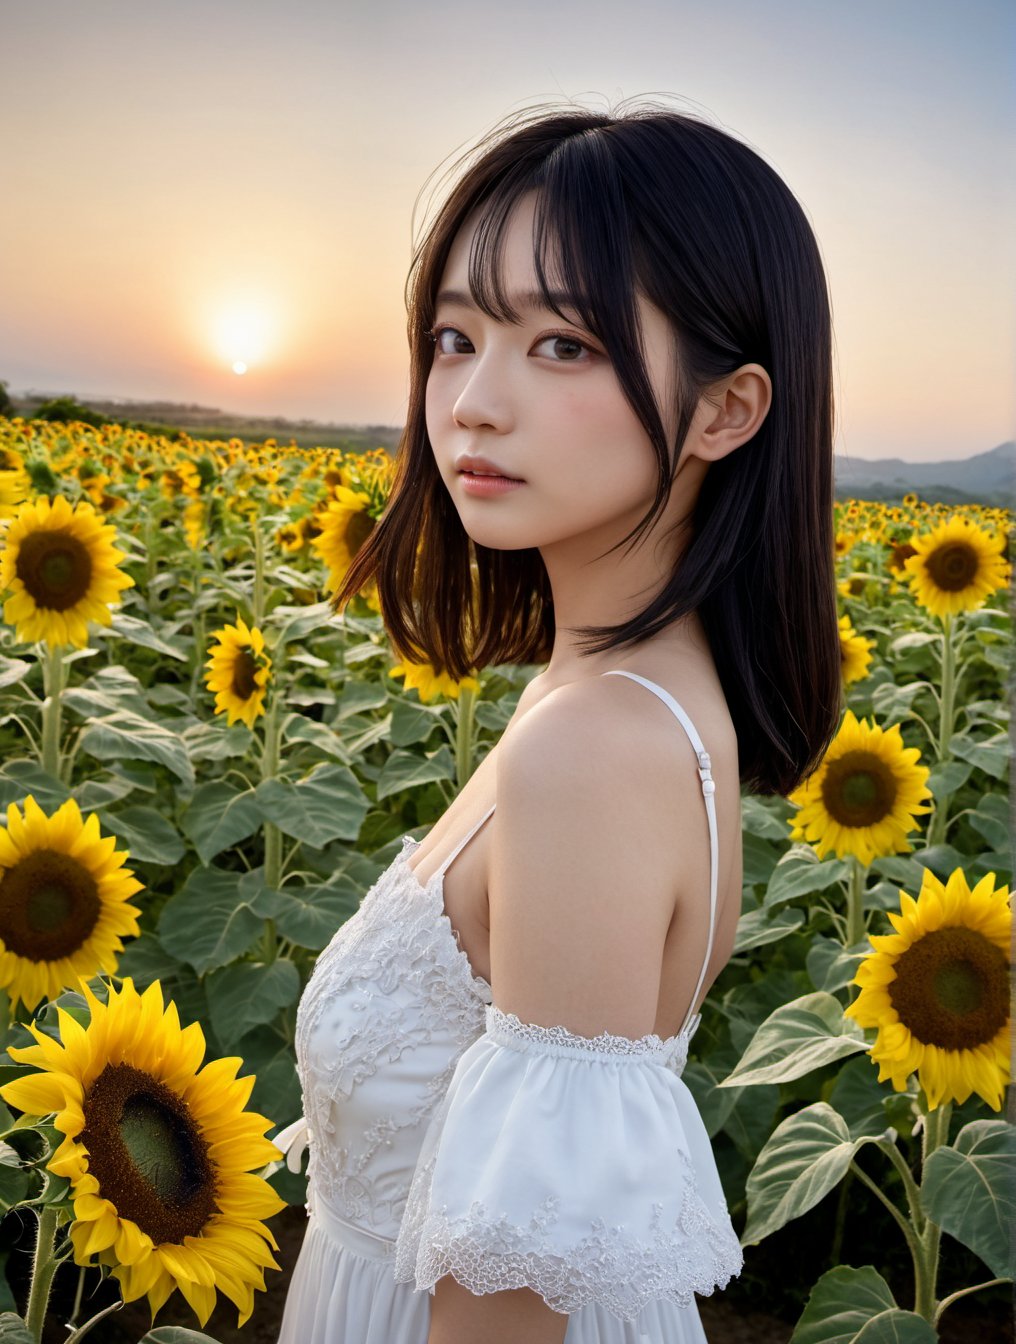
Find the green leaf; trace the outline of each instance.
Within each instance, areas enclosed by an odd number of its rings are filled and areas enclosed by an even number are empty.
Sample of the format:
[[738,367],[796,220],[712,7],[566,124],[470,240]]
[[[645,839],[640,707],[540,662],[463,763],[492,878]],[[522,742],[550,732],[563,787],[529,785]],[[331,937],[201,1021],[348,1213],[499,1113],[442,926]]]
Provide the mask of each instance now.
[[898,1307],[886,1282],[873,1266],[860,1267],[838,1266],[822,1275],[812,1290],[805,1308],[794,1329],[789,1344],[935,1344],[938,1337],[934,1327],[921,1316]]
[[805,915],[801,909],[786,909],[773,916],[763,906],[740,915],[733,954],[737,955],[750,949],[778,941],[796,930],[804,923]]
[[440,780],[453,780],[456,776],[455,762],[448,745],[443,745],[430,755],[424,756],[408,751],[396,750],[389,756],[377,780],[377,800],[413,787]]
[[942,634],[935,632],[910,631],[893,640],[889,647],[889,653],[894,656],[909,650],[926,646],[930,643],[941,643]]
[[139,1342],[139,1344],[220,1344],[215,1339],[202,1332],[185,1327],[177,1326],[162,1326],[149,1331]]
[[254,734],[245,724],[239,721],[227,728],[223,720],[217,719],[208,722],[190,725],[182,732],[182,739],[191,762],[206,760],[220,761],[232,758],[242,758],[247,755],[254,740]]
[[360,713],[385,706],[389,698],[389,688],[380,681],[351,678],[343,684],[341,698],[338,703],[336,720],[340,722],[344,719]]
[[70,792],[77,802],[80,810],[84,814],[104,808],[133,792],[133,785],[128,779],[108,773],[101,777],[92,777],[77,784]]
[[131,976],[137,990],[141,992],[155,980],[171,980],[182,964],[179,960],[168,953],[156,933],[144,929],[139,936],[128,941],[118,960],[117,974],[122,977]]
[[225,966],[205,978],[209,1020],[221,1047],[229,1051],[247,1031],[274,1019],[280,1010],[295,1001],[300,991],[300,976],[295,964],[286,958],[278,958],[269,964],[241,961]]
[[157,928],[164,946],[171,955],[191,966],[200,975],[233,961],[251,947],[263,930],[263,921],[244,898],[239,885],[243,874],[215,869],[195,868],[188,877],[180,893],[170,899],[162,910]]
[[118,850],[123,847],[128,848],[130,860],[171,866],[179,862],[187,850],[178,832],[164,814],[153,808],[132,805],[111,815],[100,811],[99,818],[104,830],[116,835]]
[[0,1167],[0,1217],[27,1197],[30,1180],[29,1174],[24,1168],[3,1163]]
[[769,909],[799,897],[818,893],[847,880],[850,872],[846,861],[835,859],[818,860],[813,851],[797,844],[776,866],[769,881],[764,900],[764,907]]
[[19,683],[30,673],[35,664],[21,659],[0,657],[0,689]]
[[278,634],[272,645],[272,650],[280,650],[288,643],[303,639],[308,635],[338,622],[341,618],[332,612],[329,600],[307,606],[278,606],[273,609],[266,628],[278,630]]
[[425,742],[438,724],[441,714],[440,707],[417,703],[407,700],[397,700],[393,707],[391,716],[390,741],[394,747],[406,747]]
[[949,760],[933,765],[925,783],[935,799],[939,801],[952,798],[967,781],[972,773],[972,766],[963,762]]
[[[782,846],[787,842],[789,832],[788,819],[794,810],[783,800],[765,800],[749,794],[741,799],[742,832],[765,839],[774,841]],[[775,810],[778,805],[779,813]]]
[[[870,870],[873,874],[890,879],[900,887],[916,897],[923,883],[926,865],[917,858],[904,855],[884,855],[876,858],[870,866]],[[897,911],[900,906],[897,899]]]
[[857,1150],[866,1143],[874,1142],[876,1136],[852,1137],[842,1116],[825,1102],[817,1102],[790,1115],[780,1123],[764,1145],[748,1177],[746,1188],[748,1212],[741,1245],[754,1245],[812,1208],[843,1179]]
[[820,934],[815,934],[806,957],[806,969],[816,989],[831,993],[851,983],[854,979],[861,961],[871,954],[871,946],[867,939],[846,950],[839,941]]
[[350,756],[342,738],[328,726],[310,718],[294,713],[289,713],[283,723],[282,736],[284,742],[307,742],[318,751],[347,763]]
[[1010,746],[1008,734],[1003,730],[991,738],[980,742],[973,742],[965,734],[955,735],[950,739],[949,748],[951,754],[969,762],[976,768],[998,780],[1005,780],[1008,770]]
[[1009,812],[1009,801],[1002,793],[985,793],[979,798],[976,809],[966,817],[970,824],[988,843],[992,849],[1002,853],[1007,851],[1010,843]]
[[878,1070],[869,1057],[859,1056],[847,1061],[840,1069],[827,1100],[844,1119],[853,1139],[881,1135],[892,1122],[887,1116],[884,1103],[889,1095],[885,1086],[877,1082]]
[[844,1016],[842,1006],[834,996],[818,990],[778,1008],[760,1025],[747,1049],[732,1072],[719,1086],[750,1085],[760,1083],[778,1083],[795,1079],[836,1060],[867,1049],[862,1029],[852,1020]]
[[278,1125],[284,1118],[295,1117],[301,1113],[302,1094],[292,1043],[281,1036],[272,1025],[263,1025],[246,1034],[237,1045],[236,1052],[244,1060],[237,1077],[255,1074],[255,1080],[248,1108],[272,1120],[273,1125]]
[[926,1161],[922,1177],[921,1201],[924,1211],[948,1233],[978,1255],[998,1278],[1011,1278],[1015,1275],[1008,1232],[1016,1223],[1016,1201],[1011,1180],[1016,1142],[1011,1126],[1004,1120],[978,1120],[967,1124],[959,1131],[953,1145],[937,1148]]
[[257,803],[254,789],[240,790],[223,781],[213,781],[202,785],[196,789],[181,820],[182,829],[192,841],[203,864],[208,865],[216,856],[256,833],[262,825],[263,815]]
[[11,802],[15,802],[23,813],[25,797],[30,793],[42,809],[49,814],[56,810],[69,796],[66,786],[39,766],[35,761],[23,760],[10,760],[0,770],[0,807],[5,811]]
[[149,623],[118,610],[114,612],[111,626],[97,632],[106,638],[115,637],[140,647],[145,647],[186,664],[189,658],[188,648],[182,639],[174,644],[157,634]]
[[178,778],[189,791],[194,785],[194,770],[179,735],[164,725],[152,722],[128,710],[121,709],[103,718],[90,721],[78,740],[81,750],[99,760],[144,760],[162,765]]
[[357,911],[364,889],[344,873],[337,873],[326,883],[316,886],[297,887],[291,884],[279,890],[269,891],[265,887],[252,901],[253,907],[261,917],[273,919],[279,933],[298,946],[315,951],[323,949],[341,925]]
[[355,841],[370,804],[354,774],[347,767],[336,764],[321,764],[305,778],[293,785],[277,779],[264,780],[255,789],[255,802],[262,818],[278,827],[283,833],[320,849],[334,839]]
[[25,1323],[22,1317],[15,1312],[6,1311],[0,1314],[0,1344],[35,1344],[35,1339],[32,1332]]

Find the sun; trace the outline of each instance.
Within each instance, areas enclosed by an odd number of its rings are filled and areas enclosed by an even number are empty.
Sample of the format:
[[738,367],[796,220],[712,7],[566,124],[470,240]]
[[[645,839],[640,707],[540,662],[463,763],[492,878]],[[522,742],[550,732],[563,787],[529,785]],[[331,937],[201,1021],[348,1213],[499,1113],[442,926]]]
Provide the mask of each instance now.
[[279,322],[272,305],[262,296],[246,295],[227,298],[206,313],[212,347],[234,375],[245,376],[256,366],[264,363],[278,346]]

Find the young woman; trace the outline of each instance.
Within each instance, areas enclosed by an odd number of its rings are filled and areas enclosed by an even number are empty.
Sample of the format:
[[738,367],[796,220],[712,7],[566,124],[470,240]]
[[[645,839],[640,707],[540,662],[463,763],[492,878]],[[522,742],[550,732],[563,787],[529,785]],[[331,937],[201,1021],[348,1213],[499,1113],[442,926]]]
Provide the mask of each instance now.
[[724,1286],[743,1266],[707,1133],[682,1073],[704,994],[730,957],[741,907],[740,789],[785,795],[817,765],[840,720],[841,678],[833,567],[830,309],[819,251],[803,211],[777,173],[740,140],[695,117],[649,104],[620,115],[540,107],[495,128],[447,198],[414,258],[408,302],[412,373],[409,412],[389,504],[334,599],[338,608],[374,576],[394,649],[458,678],[498,662],[546,665],[526,686],[507,728],[441,819],[420,839],[410,838],[321,956],[300,1003],[296,1047],[306,1115],[277,1138],[295,1170],[309,1140],[309,1224],[287,1301],[279,1344],[702,1344],[695,1296]]

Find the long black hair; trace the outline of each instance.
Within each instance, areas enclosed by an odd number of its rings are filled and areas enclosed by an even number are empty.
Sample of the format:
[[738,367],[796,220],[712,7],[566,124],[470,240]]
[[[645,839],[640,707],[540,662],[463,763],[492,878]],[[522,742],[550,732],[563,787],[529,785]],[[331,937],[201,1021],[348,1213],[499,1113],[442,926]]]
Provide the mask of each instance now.
[[[616,626],[580,627],[585,654],[636,645],[689,612],[699,612],[738,737],[740,783],[757,794],[788,794],[817,767],[840,722],[842,677],[834,572],[831,309],[819,249],[806,215],[781,177],[751,147],[696,116],[649,104],[619,115],[545,105],[508,116],[481,140],[415,252],[406,285],[411,372],[408,412],[386,510],[358,552],[331,604],[336,611],[374,577],[386,628],[397,655],[461,678],[490,664],[549,661],[555,630],[549,580],[538,549],[489,549],[470,540],[436,466],[425,423],[425,388],[432,360],[436,292],[455,236],[466,217],[479,211],[468,273],[473,299],[490,318],[517,323],[499,277],[502,234],[520,197],[535,191],[534,264],[548,307],[564,318],[547,291],[548,248],[586,328],[602,343],[626,397],[650,437],[659,464],[658,494],[649,512],[621,543],[638,540],[664,506],[696,405],[709,386],[748,362],[761,363],[772,379],[772,404],[754,437],[708,467],[692,514],[690,539],[668,583],[636,617]],[[639,348],[638,290],[668,317],[677,337],[677,430],[670,445]]]

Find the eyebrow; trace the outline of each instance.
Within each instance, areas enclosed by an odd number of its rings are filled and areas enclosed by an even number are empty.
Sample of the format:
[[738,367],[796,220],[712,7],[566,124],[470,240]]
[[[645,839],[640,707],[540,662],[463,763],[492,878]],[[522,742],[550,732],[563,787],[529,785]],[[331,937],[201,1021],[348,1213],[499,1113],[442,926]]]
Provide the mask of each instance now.
[[[545,309],[547,305],[547,297],[540,290],[529,290],[508,299],[513,308],[532,311]],[[435,305],[445,304],[476,309],[476,305],[469,294],[457,289],[444,289],[436,295]],[[578,312],[578,303],[575,296],[565,291],[549,291],[549,299],[563,308],[569,307]]]

